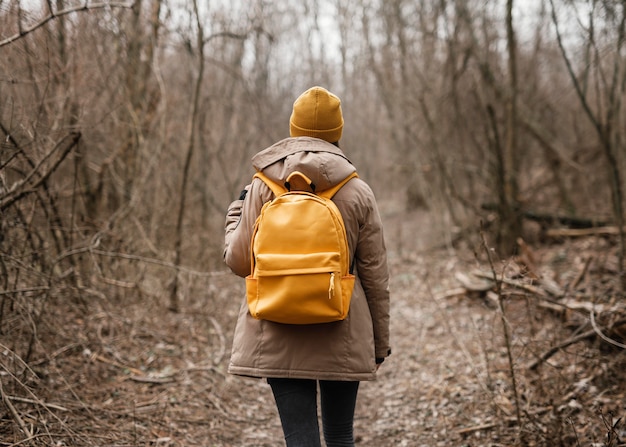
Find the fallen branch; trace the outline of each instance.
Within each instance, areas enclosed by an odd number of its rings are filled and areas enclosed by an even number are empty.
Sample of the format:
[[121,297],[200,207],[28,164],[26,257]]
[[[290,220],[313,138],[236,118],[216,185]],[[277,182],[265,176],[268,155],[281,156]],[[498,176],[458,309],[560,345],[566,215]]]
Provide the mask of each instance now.
[[554,238],[561,237],[575,237],[596,236],[617,235],[619,234],[619,230],[618,226],[602,226],[598,227],[584,228],[560,229],[550,229],[545,232],[545,236]]
[[525,211],[521,214],[527,219],[542,223],[550,224],[551,223],[558,223],[571,228],[584,229],[593,229],[593,227],[606,226],[607,222],[596,219],[571,216],[562,216],[536,212],[532,211]]
[[526,369],[533,370],[546,361],[560,350],[584,340],[591,337],[595,335],[595,330],[590,330],[569,339],[557,345],[552,347],[538,358],[534,361],[526,365]]
[[[552,224],[557,223],[570,228],[583,229],[593,229],[596,227],[606,227],[610,223],[593,218],[590,218],[571,216],[558,215],[545,213],[529,210],[522,210],[520,214],[523,218],[541,223],[542,224]],[[482,210],[494,211],[498,209],[498,205],[492,203],[489,203],[481,205]]]
[[435,300],[442,300],[447,298],[451,298],[457,296],[466,294],[468,290],[464,287],[457,287],[459,288],[450,289],[444,292],[436,294],[434,297]]
[[[594,328],[569,339],[568,339],[557,345],[551,348],[534,361],[530,363],[526,366],[527,369],[532,370],[536,369],[539,365],[547,360],[560,350],[574,344],[597,335],[600,335],[602,332],[598,330],[594,327]],[[614,325],[621,325],[626,324],[626,318],[614,322]],[[592,323],[592,326],[595,325],[595,319]]]
[[467,275],[461,272],[457,272],[454,277],[461,283],[463,287],[469,291],[476,292],[485,292],[492,289],[494,287],[494,283],[492,275],[485,275],[478,278],[471,278]]
[[[503,283],[526,291],[535,294],[539,296],[545,296],[548,294],[552,295],[556,292],[550,288],[550,290],[543,289],[539,287],[528,284],[525,284],[519,281],[518,281],[503,277],[499,277],[498,281]],[[476,271],[472,273],[479,277],[493,280],[493,274],[490,272],[486,272]]]
[[619,302],[610,306],[600,303],[594,303],[590,301],[582,301],[580,299],[562,299],[558,301],[554,301],[554,303],[558,304],[569,310],[578,311],[584,311],[590,313],[615,313],[624,312],[626,309],[625,305]]

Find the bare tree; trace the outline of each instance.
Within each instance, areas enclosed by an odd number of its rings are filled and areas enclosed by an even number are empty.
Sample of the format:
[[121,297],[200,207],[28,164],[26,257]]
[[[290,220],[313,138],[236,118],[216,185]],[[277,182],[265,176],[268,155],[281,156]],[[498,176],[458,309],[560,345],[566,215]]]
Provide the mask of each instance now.
[[[619,261],[622,293],[626,292],[626,234],[624,226],[624,181],[620,167],[624,163],[619,154],[624,154],[624,125],[620,121],[624,96],[626,92],[626,65],[622,54],[626,45],[626,3],[607,1],[592,2],[588,17],[588,25],[582,28],[586,54],[591,55],[592,64],[584,65],[580,74],[575,70],[573,57],[567,52],[561,31],[561,26],[553,0],[550,0],[553,21],[560,50],[578,98],[585,113],[592,124],[597,136],[605,158],[611,194],[613,213],[619,230],[620,240]],[[604,34],[610,36],[606,43],[602,42],[602,32],[596,28],[605,25]],[[587,87],[593,82],[591,92]],[[599,20],[598,16],[604,17],[604,21]]]

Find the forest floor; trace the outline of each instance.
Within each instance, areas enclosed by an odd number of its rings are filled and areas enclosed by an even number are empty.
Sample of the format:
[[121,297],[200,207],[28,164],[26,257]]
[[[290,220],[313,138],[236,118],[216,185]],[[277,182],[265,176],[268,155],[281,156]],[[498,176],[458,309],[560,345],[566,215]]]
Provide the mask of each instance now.
[[[490,264],[477,243],[475,248],[431,248],[426,229],[434,227],[421,216],[409,221],[404,217],[386,220],[392,291],[391,321],[393,355],[380,368],[377,381],[362,383],[357,404],[355,427],[358,446],[383,446],[571,446],[616,447],[626,440],[625,422],[618,420],[626,415],[626,363],[619,324],[600,332],[623,317],[623,307],[610,298],[615,296],[615,241],[598,237],[570,239],[525,249],[526,258]],[[37,323],[37,341],[26,365],[17,354],[19,345],[7,333],[0,335],[1,363],[0,446],[208,446],[283,446],[281,428],[269,387],[264,381],[230,376],[226,371],[236,315],[243,292],[242,280],[220,271],[204,278],[188,278],[189,296],[179,313],[168,312],[163,298],[146,283],[112,299],[94,291],[72,306],[61,296],[51,297],[44,316]],[[459,280],[478,269],[504,279],[500,295],[493,291],[472,292]],[[566,292],[560,297],[552,296],[555,286]],[[408,227],[406,221],[423,228]]]

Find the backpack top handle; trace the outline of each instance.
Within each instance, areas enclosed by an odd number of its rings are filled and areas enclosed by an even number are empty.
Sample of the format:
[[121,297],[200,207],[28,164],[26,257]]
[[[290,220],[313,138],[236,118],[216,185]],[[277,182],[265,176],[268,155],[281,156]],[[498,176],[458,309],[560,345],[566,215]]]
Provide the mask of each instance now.
[[304,174],[299,171],[293,171],[287,178],[285,182],[285,186],[288,191],[296,190],[299,191],[306,191],[308,187],[311,192],[315,192],[316,185],[311,181],[311,179]]

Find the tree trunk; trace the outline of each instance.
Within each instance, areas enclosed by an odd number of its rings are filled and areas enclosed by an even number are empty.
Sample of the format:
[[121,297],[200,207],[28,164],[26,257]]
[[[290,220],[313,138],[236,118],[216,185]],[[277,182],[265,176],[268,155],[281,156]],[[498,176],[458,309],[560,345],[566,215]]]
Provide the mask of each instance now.
[[503,192],[500,203],[500,214],[501,220],[498,233],[497,242],[499,250],[502,255],[512,254],[516,246],[516,241],[521,233],[521,220],[519,216],[517,170],[519,166],[518,160],[517,135],[517,95],[518,91],[517,80],[516,53],[516,45],[512,14],[513,0],[507,0],[506,7],[506,27],[509,77],[508,94],[506,100],[506,121],[505,140],[503,148],[502,166],[503,172]]
[[[187,187],[191,162],[194,150],[194,145],[196,124],[198,117],[198,109],[200,93],[204,74],[205,61],[204,60],[204,36],[203,27],[199,15],[197,0],[193,0],[193,4],[196,21],[197,31],[198,71],[194,92],[192,98],[191,111],[187,131],[188,142],[182,177],[182,181],[180,193],[180,204],[178,212],[175,234],[175,244],[174,246],[175,256],[174,265],[179,266],[181,259],[183,224],[185,211]],[[178,295],[178,271],[176,271],[170,291],[170,310],[177,313],[180,309]]]

